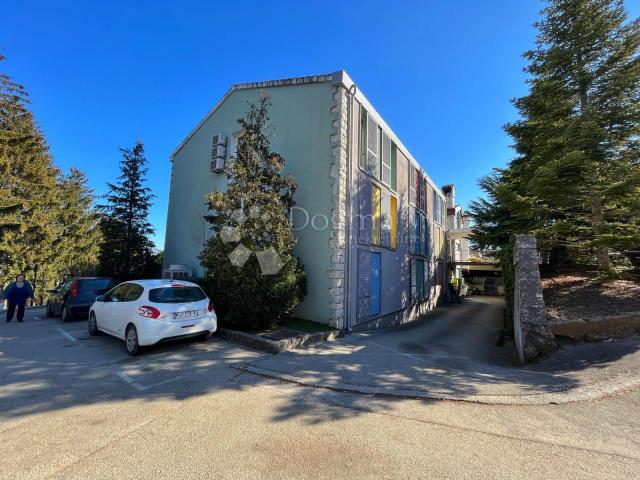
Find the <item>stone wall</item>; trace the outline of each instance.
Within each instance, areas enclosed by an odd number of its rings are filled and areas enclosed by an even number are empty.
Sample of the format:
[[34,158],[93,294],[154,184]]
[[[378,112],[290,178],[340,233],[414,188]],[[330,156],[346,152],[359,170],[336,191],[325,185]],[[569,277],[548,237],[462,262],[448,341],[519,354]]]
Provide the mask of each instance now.
[[335,104],[332,110],[332,133],[331,137],[332,153],[332,162],[330,174],[332,184],[333,202],[331,213],[332,229],[329,242],[332,250],[331,261],[331,267],[328,272],[330,284],[331,317],[328,324],[336,328],[344,328],[345,274],[346,226],[347,169],[348,155],[348,115],[349,103],[347,91],[342,85],[336,85],[334,95]]
[[542,355],[549,354],[557,349],[558,345],[549,327],[546,315],[540,275],[536,240],[533,235],[517,235],[514,248],[514,334],[519,357],[522,364],[532,360]]

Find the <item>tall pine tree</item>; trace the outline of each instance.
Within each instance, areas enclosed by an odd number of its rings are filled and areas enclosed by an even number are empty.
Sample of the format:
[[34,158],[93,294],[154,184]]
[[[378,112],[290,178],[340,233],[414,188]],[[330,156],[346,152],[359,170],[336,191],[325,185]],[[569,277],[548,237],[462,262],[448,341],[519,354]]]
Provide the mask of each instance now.
[[504,241],[513,233],[534,232],[548,249],[565,248],[577,259],[595,258],[599,270],[610,270],[609,249],[625,250],[640,246],[640,20],[629,21],[622,0],[552,0],[543,11],[543,20],[536,24],[539,31],[535,49],[527,53],[530,90],[528,95],[513,101],[522,118],[505,128],[514,139],[517,156],[508,167],[481,181],[481,186],[489,196],[489,201],[473,203],[472,208],[478,228],[474,238],[481,244]]
[[94,195],[87,185],[87,179],[85,174],[77,168],[72,168],[69,174],[61,177],[59,184],[61,211],[58,219],[62,227],[62,231],[57,249],[60,253],[59,260],[66,275],[95,275],[101,246],[102,237],[98,222],[99,216],[94,204]]
[[116,184],[108,183],[109,192],[106,196],[107,203],[101,206],[102,213],[100,222],[103,238],[102,248],[99,261],[101,274],[111,276],[122,280],[152,276],[157,273],[150,271],[154,264],[153,244],[149,237],[154,231],[148,220],[148,213],[152,203],[151,189],[145,186],[145,176],[148,170],[143,144],[137,140],[133,148],[121,148],[122,158],[120,165],[121,174]]
[[28,96],[24,88],[12,80],[7,74],[0,73],[0,282],[4,283],[20,272],[25,272],[36,287],[36,295],[41,294],[46,280],[53,281],[58,274],[59,264],[56,245],[61,233],[60,224],[57,220],[60,210],[57,181],[59,173],[53,164],[47,143],[28,108]]

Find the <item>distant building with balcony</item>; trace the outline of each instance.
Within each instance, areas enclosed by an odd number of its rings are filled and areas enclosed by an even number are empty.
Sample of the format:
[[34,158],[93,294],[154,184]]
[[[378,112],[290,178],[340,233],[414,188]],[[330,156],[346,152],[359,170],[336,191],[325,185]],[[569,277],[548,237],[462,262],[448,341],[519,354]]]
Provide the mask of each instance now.
[[452,278],[463,278],[463,270],[468,270],[464,263],[469,262],[469,254],[470,250],[468,237],[471,232],[470,225],[470,216],[462,210],[461,206],[455,204],[455,185],[450,184],[442,187],[442,191],[445,197],[447,217],[446,221],[447,233],[447,257],[449,264],[449,273]]
[[493,295],[500,295],[505,294],[499,262],[494,258],[472,258],[471,253],[469,237],[472,232],[470,213],[462,211],[461,205],[455,205],[455,185],[445,185],[441,188],[446,200],[447,216],[446,226],[447,230],[447,256],[450,279],[463,279],[469,290],[477,293]]

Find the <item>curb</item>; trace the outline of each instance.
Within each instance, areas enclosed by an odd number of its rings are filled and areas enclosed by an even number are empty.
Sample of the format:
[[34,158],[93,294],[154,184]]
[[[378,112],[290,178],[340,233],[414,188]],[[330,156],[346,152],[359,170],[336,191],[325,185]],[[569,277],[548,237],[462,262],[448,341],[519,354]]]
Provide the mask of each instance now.
[[554,335],[560,335],[572,338],[578,340],[588,339],[589,335],[601,335],[614,334],[621,331],[628,331],[630,335],[627,336],[633,335],[640,331],[640,314],[630,314],[626,315],[613,316],[584,321],[576,321],[557,323],[552,323],[548,326]]
[[340,392],[363,394],[383,397],[403,399],[436,400],[443,400],[492,405],[517,405],[528,406],[556,404],[558,405],[597,400],[635,388],[640,387],[640,376],[635,373],[627,372],[605,380],[554,392],[534,394],[512,395],[456,395],[411,389],[390,389],[349,384],[320,382],[250,365],[240,364],[231,367],[244,372],[309,387],[318,388]]
[[217,333],[221,338],[253,348],[275,354],[283,352],[288,350],[305,346],[322,341],[330,341],[342,336],[342,332],[337,330],[333,330],[326,332],[320,332],[309,334],[302,334],[299,336],[281,340],[273,340],[257,335],[245,332],[222,328],[218,328]]

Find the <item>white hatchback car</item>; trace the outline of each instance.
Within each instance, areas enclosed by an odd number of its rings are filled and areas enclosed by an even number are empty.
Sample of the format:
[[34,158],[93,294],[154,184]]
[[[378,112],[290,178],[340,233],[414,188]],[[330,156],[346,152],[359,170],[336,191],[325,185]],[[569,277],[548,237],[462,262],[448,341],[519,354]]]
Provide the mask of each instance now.
[[200,287],[196,283],[174,280],[135,280],[119,284],[103,295],[99,296],[90,308],[88,327],[89,335],[98,335],[101,331],[126,341],[126,350],[131,355],[137,355],[141,346],[153,345],[160,342],[193,336],[208,336],[217,330],[217,319],[212,303]]

